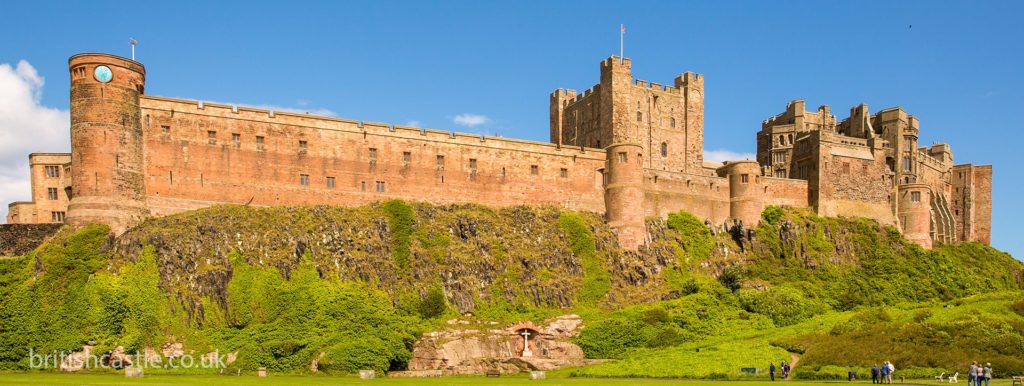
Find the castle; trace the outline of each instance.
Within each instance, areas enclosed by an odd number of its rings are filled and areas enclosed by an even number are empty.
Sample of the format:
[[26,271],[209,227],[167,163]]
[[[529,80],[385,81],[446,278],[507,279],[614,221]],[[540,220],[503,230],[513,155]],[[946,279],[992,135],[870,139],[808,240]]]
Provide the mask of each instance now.
[[809,208],[822,215],[868,217],[900,228],[907,238],[927,248],[936,242],[989,241],[991,217],[991,166],[955,165],[948,144],[918,148],[918,119],[895,107],[871,116],[865,104],[853,108],[849,117],[839,122],[826,105],[810,113],[800,100],[790,102],[785,111],[763,122],[757,137],[757,160],[707,162],[703,160],[704,76],[687,72],[675,78],[671,86],[632,79],[630,58],[611,57],[600,62],[600,83],[583,92],[559,89],[550,95],[550,143],[544,143],[151,96],[145,93],[145,67],[139,62],[108,54],[84,53],[69,58],[71,82],[71,154],[30,154],[33,201],[11,203],[8,223],[65,222],[74,225],[103,222],[117,234],[151,216],[161,216],[223,203],[263,206],[327,204],[358,205],[394,198],[443,204],[467,201],[491,206],[549,205],[604,214],[623,247],[637,249],[647,242],[645,219],[684,209],[713,225],[754,226],[766,205]]

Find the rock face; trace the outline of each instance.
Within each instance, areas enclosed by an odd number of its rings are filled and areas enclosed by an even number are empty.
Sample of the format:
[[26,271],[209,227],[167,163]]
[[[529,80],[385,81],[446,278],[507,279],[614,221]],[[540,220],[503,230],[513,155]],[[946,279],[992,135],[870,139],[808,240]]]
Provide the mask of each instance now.
[[[565,315],[550,320],[542,327],[529,322],[491,329],[453,329],[426,333],[414,346],[408,374],[398,375],[418,376],[439,371],[444,374],[476,374],[496,370],[506,374],[529,370],[551,370],[570,365],[581,365],[591,362],[584,359],[584,354],[580,347],[568,341],[577,335],[582,325],[582,319],[576,315]],[[530,356],[524,355],[523,330],[529,333],[528,345]],[[462,324],[449,322],[454,325]]]
[[31,251],[37,247],[47,238],[56,233],[63,224],[0,224],[0,256],[19,256]]

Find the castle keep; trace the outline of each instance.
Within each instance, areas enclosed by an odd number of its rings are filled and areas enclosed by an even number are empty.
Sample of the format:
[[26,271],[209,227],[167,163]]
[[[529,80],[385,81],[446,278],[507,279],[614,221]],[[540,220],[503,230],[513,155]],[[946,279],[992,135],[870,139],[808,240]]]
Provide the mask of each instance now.
[[897,227],[921,246],[971,240],[989,243],[991,216],[991,166],[954,165],[952,152],[947,144],[918,147],[919,120],[896,107],[871,115],[865,104],[852,108],[849,117],[839,122],[826,105],[808,112],[801,100],[790,102],[785,111],[763,122],[757,137],[757,160],[707,162],[703,160],[704,76],[687,71],[669,86],[632,79],[630,58],[610,57],[600,63],[600,83],[583,92],[559,89],[550,95],[550,143],[544,143],[158,97],[145,94],[145,67],[140,63],[114,55],[89,53],[71,56],[71,154],[31,154],[33,201],[11,203],[7,223],[66,222],[73,225],[104,223],[118,234],[149,216],[161,216],[223,203],[263,206],[326,204],[358,205],[394,198],[443,204],[467,201],[492,206],[549,205],[604,214],[624,247],[637,249],[646,243],[645,219],[684,209],[713,225],[754,226],[766,205],[809,208],[824,216],[865,216]]

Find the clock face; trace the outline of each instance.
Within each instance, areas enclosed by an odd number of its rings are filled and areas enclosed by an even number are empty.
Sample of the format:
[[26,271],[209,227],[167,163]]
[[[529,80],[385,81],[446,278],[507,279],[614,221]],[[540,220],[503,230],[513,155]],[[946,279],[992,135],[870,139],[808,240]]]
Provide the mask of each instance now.
[[102,83],[106,83],[112,81],[112,72],[109,67],[102,65],[96,67],[94,72],[94,76],[96,80]]

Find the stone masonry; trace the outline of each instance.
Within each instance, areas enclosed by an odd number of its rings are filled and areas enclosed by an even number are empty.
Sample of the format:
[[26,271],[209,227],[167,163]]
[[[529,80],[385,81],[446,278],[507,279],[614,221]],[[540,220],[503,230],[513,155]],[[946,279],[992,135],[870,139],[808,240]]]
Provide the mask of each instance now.
[[88,53],[70,57],[72,150],[70,154],[31,154],[33,201],[11,203],[7,223],[105,223],[118,234],[149,216],[161,216],[223,203],[269,206],[324,204],[357,205],[395,198],[443,204],[469,202],[493,206],[549,205],[604,214],[625,248],[638,249],[647,243],[645,219],[684,209],[714,225],[755,226],[765,205],[810,208],[823,215],[868,217],[900,228],[912,240],[930,248],[933,242],[989,241],[991,214],[991,166],[954,165],[948,144],[917,148],[918,120],[896,107],[871,116],[865,104],[852,108],[850,117],[839,122],[826,105],[813,112],[805,111],[803,101],[792,101],[785,112],[765,121],[757,136],[758,160],[719,163],[703,161],[704,76],[686,71],[668,85],[632,79],[632,60],[613,56],[600,62],[600,82],[584,92],[559,89],[550,95],[550,143],[544,143],[145,95],[145,66],[118,56]]

